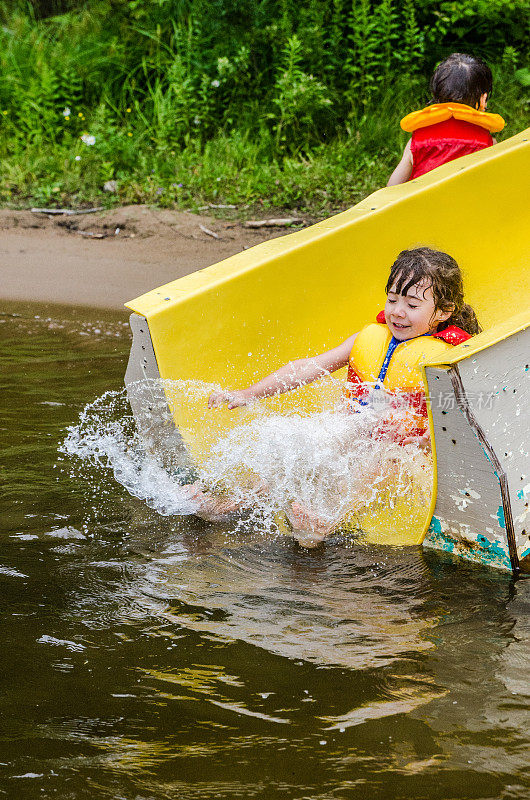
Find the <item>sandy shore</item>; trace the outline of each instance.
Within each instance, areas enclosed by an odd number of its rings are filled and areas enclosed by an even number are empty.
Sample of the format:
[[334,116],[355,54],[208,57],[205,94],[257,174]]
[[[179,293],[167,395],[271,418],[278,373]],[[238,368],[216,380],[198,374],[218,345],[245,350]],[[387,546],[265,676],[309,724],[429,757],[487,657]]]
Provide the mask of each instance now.
[[[0,210],[0,257],[2,281],[0,291],[0,298],[10,300],[30,300],[122,310],[124,303],[151,289],[219,261],[267,239],[286,234],[284,229],[247,229],[239,222],[162,209],[151,209],[145,206],[130,206],[94,214],[74,216],[47,216],[24,211]],[[219,236],[215,238],[202,230],[201,225]]]

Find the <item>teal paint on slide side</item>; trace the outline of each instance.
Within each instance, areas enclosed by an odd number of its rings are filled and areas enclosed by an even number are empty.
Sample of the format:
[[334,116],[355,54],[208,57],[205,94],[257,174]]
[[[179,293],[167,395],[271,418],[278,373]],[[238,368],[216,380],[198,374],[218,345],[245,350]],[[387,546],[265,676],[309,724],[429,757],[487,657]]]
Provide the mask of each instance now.
[[483,565],[505,570],[511,570],[511,564],[509,554],[499,542],[491,542],[483,535],[478,535],[476,542],[457,540],[446,533],[442,533],[440,521],[436,519],[435,525],[431,524],[428,534],[424,542],[424,546],[435,548]]

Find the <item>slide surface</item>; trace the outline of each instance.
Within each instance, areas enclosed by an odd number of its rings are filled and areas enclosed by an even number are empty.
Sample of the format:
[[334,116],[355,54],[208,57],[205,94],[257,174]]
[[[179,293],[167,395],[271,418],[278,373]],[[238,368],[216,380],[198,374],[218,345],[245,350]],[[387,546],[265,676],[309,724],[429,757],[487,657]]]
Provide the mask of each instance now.
[[[463,268],[467,300],[475,308],[484,332],[500,330],[487,345],[493,347],[521,329],[521,312],[527,310],[529,291],[530,232],[528,182],[530,162],[529,129],[489,149],[454,161],[404,185],[381,189],[350,209],[309,228],[257,246],[210,267],[156,289],[126,304],[146,323],[156,363],[150,372],[132,372],[174,380],[202,381],[232,388],[245,386],[292,359],[313,355],[334,346],[375,318],[385,303],[384,288],[391,263],[402,249],[424,245],[448,251]],[[204,409],[204,397],[185,405],[176,403],[166,391],[170,411],[192,461],[200,461],[213,440],[238,422],[240,411],[216,411],[215,423]],[[399,544],[421,542],[429,526],[436,500],[435,486],[431,506],[418,509],[412,517],[399,518],[399,510],[366,522],[368,536],[376,541]],[[310,409],[326,403],[327,387],[310,387],[281,398],[284,410],[303,404]],[[455,358],[467,358],[462,345],[455,349]],[[277,399],[262,402],[279,404]]]

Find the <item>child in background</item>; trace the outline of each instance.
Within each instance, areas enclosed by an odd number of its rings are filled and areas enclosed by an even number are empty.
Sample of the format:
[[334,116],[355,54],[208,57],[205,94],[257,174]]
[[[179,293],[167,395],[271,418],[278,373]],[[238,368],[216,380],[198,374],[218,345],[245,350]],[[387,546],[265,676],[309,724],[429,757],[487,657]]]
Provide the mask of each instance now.
[[400,184],[424,174],[441,165],[460,157],[491,146],[495,141],[491,134],[502,130],[505,123],[499,115],[486,112],[488,98],[492,90],[492,74],[490,68],[479,58],[461,53],[454,53],[438,65],[430,81],[433,103],[422,110],[410,113],[401,120],[401,128],[413,134],[404,150],[401,160],[389,179],[387,186]]
[[[283,393],[310,383],[348,365],[348,376],[344,392],[346,407],[353,413],[370,402],[370,396],[378,389],[385,389],[390,396],[394,395],[399,408],[406,407],[405,419],[390,406],[386,421],[371,435],[388,437],[393,441],[404,445],[412,443],[428,446],[429,440],[425,391],[421,368],[424,361],[441,355],[480,331],[473,308],[464,303],[462,274],[458,265],[449,254],[423,247],[401,252],[392,266],[386,287],[387,299],[384,310],[379,313],[374,323],[369,324],[333,349],[317,356],[291,362],[246,389],[214,391],[208,399],[208,408],[216,408],[226,404],[230,410],[262,398]],[[295,535],[301,541],[310,530],[312,544],[323,538],[339,524],[340,520],[332,525],[323,522],[293,502],[286,511]],[[210,519],[237,507],[227,499],[216,499],[196,485],[188,488],[198,505],[197,515]]]

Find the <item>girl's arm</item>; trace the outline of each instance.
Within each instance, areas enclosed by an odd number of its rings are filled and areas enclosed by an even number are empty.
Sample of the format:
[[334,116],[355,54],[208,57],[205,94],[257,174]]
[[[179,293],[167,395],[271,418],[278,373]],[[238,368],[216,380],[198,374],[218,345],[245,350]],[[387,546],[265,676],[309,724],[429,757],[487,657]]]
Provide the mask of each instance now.
[[413,161],[411,149],[411,140],[409,140],[406,145],[401,159],[399,163],[388,180],[387,186],[397,185],[408,181],[412,173],[413,165]]
[[283,393],[310,383],[345,366],[348,362],[353,343],[357,335],[356,332],[337,347],[315,357],[297,360],[290,362],[252,386],[241,390],[224,390],[212,392],[208,400],[208,408],[216,408],[226,403],[230,409],[245,405],[257,399]]

